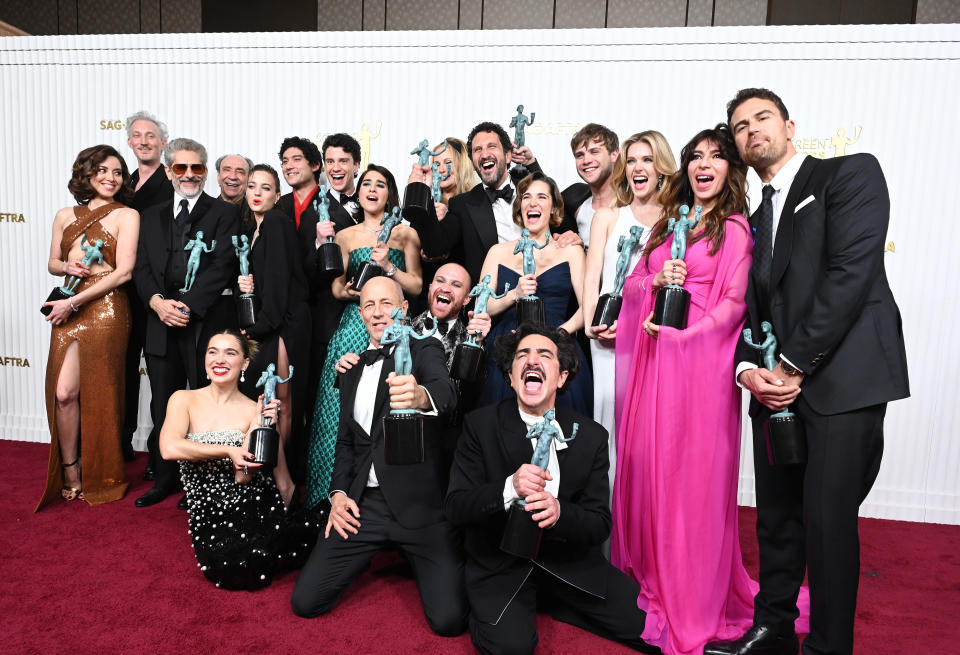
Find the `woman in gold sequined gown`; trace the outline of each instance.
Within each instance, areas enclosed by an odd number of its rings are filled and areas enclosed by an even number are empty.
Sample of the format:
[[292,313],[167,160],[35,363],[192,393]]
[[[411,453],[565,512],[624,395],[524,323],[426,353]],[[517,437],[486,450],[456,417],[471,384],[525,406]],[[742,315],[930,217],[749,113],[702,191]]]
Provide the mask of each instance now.
[[[119,436],[123,420],[124,377],[123,365],[130,324],[128,300],[120,286],[131,278],[136,254],[139,229],[139,213],[123,205],[133,197],[128,185],[129,175],[123,159],[111,146],[97,145],[79,152],[68,187],[79,204],[59,210],[55,218],[47,271],[54,275],[80,279],[75,294],[69,298],[44,304],[52,309],[47,319],[53,325],[46,375],[45,392],[51,443],[45,491],[37,506],[37,511],[59,497],[68,501],[80,498],[93,506],[122,498],[127,487]],[[100,240],[101,257],[84,266],[85,246],[89,248]]]

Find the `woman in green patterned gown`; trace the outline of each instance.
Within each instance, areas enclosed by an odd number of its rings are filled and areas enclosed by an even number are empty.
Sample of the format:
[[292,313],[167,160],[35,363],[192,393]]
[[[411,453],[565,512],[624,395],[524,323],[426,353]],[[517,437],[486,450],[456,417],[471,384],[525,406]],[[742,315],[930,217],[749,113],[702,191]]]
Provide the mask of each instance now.
[[340,417],[340,391],[334,387],[336,376],[335,363],[347,352],[360,353],[368,347],[368,335],[359,313],[359,294],[349,281],[364,261],[371,260],[400,284],[407,296],[412,297],[419,293],[422,285],[419,238],[411,227],[401,224],[393,229],[386,244],[378,243],[381,230],[381,220],[400,204],[395,178],[386,168],[371,163],[358,181],[358,201],[364,216],[362,222],[337,233],[335,239],[344,256],[345,275],[333,280],[332,294],[346,304],[337,329],[330,341],[319,384],[308,450],[307,506],[312,508],[327,498],[333,467],[335,445]]

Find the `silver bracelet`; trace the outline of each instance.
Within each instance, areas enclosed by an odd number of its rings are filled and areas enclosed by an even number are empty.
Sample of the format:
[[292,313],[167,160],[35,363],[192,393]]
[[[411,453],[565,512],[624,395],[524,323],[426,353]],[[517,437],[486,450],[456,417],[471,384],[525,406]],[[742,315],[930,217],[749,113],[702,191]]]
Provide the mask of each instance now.
[[74,305],[72,297],[68,302],[73,312],[78,312],[79,308]]

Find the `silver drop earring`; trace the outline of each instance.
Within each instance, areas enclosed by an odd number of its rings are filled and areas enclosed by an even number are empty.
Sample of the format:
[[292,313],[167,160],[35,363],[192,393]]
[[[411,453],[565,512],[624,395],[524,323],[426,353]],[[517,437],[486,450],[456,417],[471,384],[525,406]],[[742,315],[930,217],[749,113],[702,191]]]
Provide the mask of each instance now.
[[657,189],[658,191],[662,189],[664,182],[665,177],[663,173],[658,176]]
[[241,383],[245,381],[245,369],[242,369],[240,379]]

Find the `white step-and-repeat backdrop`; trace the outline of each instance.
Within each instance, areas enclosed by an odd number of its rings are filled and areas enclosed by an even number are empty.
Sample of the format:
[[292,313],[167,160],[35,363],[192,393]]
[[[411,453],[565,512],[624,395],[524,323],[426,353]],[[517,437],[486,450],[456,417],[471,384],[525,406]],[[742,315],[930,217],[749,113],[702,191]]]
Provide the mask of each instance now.
[[[725,102],[742,86],[767,86],[780,93],[797,123],[796,148],[819,158],[866,151],[878,156],[888,180],[893,208],[884,261],[904,318],[913,397],[888,407],[884,468],[862,511],[865,516],[960,524],[960,445],[957,414],[960,353],[955,339],[958,267],[954,265],[958,231],[948,191],[957,188],[956,115],[960,100],[960,26],[906,26],[759,27],[455,32],[390,32],[144,35],[4,38],[0,42],[0,354],[0,438],[48,442],[43,395],[49,329],[37,309],[57,280],[45,272],[52,220],[57,209],[74,203],[65,186],[77,151],[97,143],[113,144],[136,166],[126,142],[124,117],[145,108],[168,124],[171,137],[188,136],[206,144],[212,158],[231,151],[277,166],[279,145],[285,136],[304,135],[319,143],[327,133],[346,131],[361,140],[365,160],[387,165],[403,182],[414,159],[407,154],[424,137],[437,144],[447,134],[462,137],[481,119],[507,124],[519,103],[538,115],[526,139],[543,167],[564,186],[577,180],[569,145],[570,135],[588,121],[604,123],[624,138],[645,128],[662,130],[677,151],[695,132],[725,119]],[[753,503],[750,440],[744,440],[740,501]],[[138,444],[142,448],[149,423],[147,378],[143,369]],[[215,174],[211,174],[206,190],[216,195]]]

